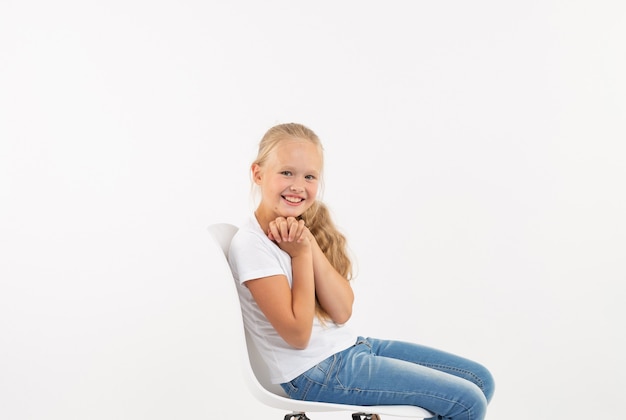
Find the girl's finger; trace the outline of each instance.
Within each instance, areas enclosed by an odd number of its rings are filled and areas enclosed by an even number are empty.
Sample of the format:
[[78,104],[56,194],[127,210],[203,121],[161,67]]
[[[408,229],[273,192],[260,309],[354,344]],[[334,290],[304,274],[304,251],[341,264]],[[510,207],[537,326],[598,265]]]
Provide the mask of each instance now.
[[286,219],[282,218],[278,218],[277,221],[280,235],[282,240],[284,241],[288,241],[289,237],[289,229],[288,224]]
[[295,218],[291,217],[290,216],[287,220],[288,226],[289,226],[288,230],[289,232],[288,236],[288,240],[291,242],[297,239],[298,237],[298,222]]
[[283,237],[281,233],[280,222],[279,218],[269,223],[269,230],[273,238],[276,242],[281,242],[281,241]]
[[296,226],[295,224],[295,228],[296,234],[295,232],[294,239],[298,242],[302,242],[305,229],[304,220],[298,220]]

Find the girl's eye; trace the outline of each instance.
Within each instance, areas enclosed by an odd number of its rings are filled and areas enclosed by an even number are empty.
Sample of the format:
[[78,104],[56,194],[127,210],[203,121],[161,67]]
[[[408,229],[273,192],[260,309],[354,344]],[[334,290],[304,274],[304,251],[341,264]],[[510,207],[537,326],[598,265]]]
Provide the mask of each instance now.
[[281,175],[287,176],[291,176],[292,174],[292,172],[290,171],[283,171],[282,170]]
[[315,176],[311,175],[307,175],[305,178],[308,180],[315,180],[316,178]]

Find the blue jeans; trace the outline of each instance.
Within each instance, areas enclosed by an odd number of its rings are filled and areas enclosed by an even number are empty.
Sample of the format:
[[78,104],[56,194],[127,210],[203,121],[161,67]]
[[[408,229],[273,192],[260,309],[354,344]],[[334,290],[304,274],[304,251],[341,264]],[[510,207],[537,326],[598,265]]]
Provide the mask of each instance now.
[[467,420],[482,420],[494,391],[493,378],[486,368],[475,362],[438,350],[412,343],[359,337],[355,345],[328,358],[289,382],[280,385],[292,399],[359,405],[415,405],[431,411],[440,419]]

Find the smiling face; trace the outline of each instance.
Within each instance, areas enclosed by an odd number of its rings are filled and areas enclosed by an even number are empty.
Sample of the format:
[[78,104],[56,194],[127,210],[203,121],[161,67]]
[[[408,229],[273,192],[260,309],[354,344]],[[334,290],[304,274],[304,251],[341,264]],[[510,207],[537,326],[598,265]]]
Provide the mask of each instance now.
[[263,165],[253,164],[252,169],[253,181],[261,187],[262,198],[256,213],[258,220],[263,228],[272,220],[279,216],[286,217],[298,217],[308,209],[314,202],[317,195],[322,167],[322,159],[321,152],[317,146],[309,141],[298,139],[290,139],[279,142]]

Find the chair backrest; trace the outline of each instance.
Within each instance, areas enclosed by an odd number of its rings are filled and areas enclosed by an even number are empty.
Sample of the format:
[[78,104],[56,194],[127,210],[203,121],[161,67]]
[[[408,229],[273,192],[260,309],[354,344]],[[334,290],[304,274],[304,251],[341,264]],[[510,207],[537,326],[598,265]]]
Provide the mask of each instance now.
[[[258,349],[254,343],[248,332],[243,326],[243,319],[241,319],[243,332],[244,330],[247,353],[247,359],[251,368],[245,371],[251,373],[247,379],[255,382],[252,386],[259,386],[272,393],[277,395],[286,396],[286,394],[280,385],[271,383],[270,379],[269,370],[266,364],[263,360]],[[238,230],[236,226],[226,223],[212,224],[208,229],[211,235],[218,244],[222,250],[226,259],[228,258],[228,253],[231,241]],[[234,290],[237,294],[237,290],[234,278],[231,276],[230,280]]]
[[228,252],[232,239],[238,230],[236,226],[226,223],[222,223],[218,224],[214,224],[208,227],[209,232],[213,238],[219,245],[223,252],[225,257],[228,258]]

